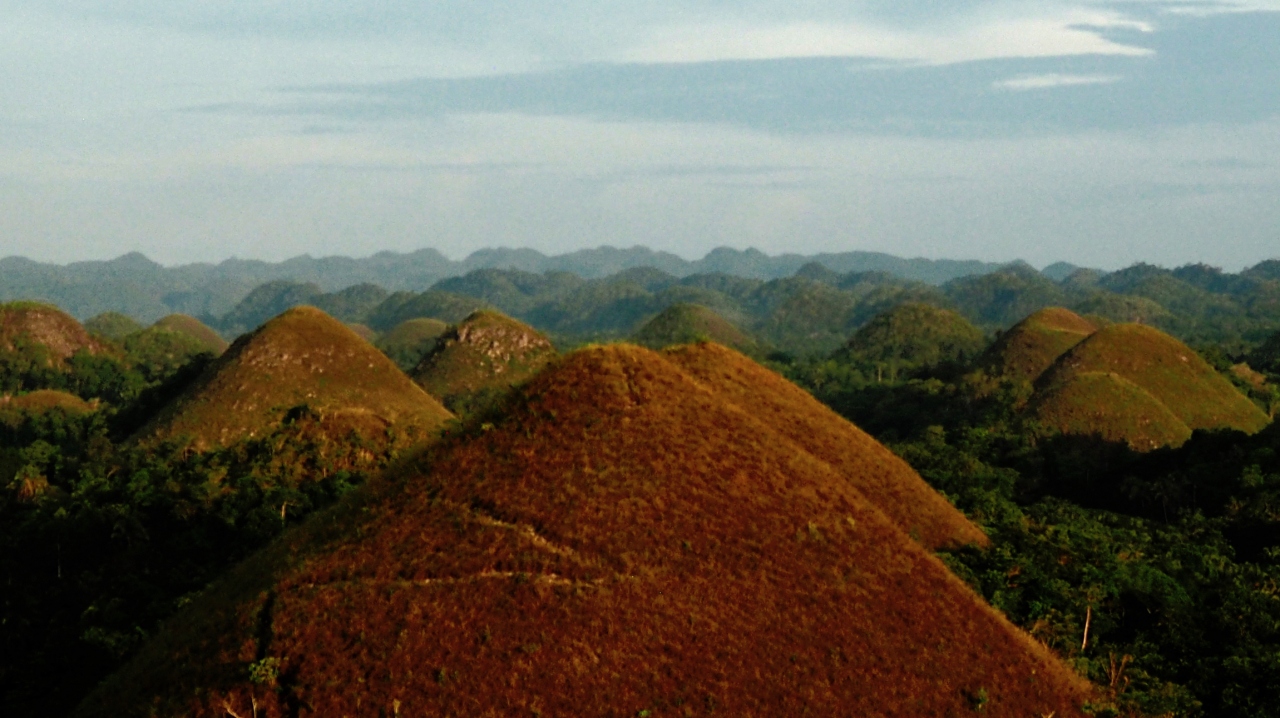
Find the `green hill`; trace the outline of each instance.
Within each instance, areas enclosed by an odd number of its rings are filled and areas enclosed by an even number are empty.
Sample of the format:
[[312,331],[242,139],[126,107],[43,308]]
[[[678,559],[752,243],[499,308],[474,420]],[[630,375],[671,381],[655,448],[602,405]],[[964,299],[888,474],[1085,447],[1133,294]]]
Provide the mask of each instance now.
[[710,341],[739,349],[754,349],[755,343],[749,336],[711,309],[695,304],[676,304],[664,310],[644,325],[631,339],[637,344],[654,349],[703,341]]
[[187,437],[198,447],[225,445],[242,438],[259,435],[282,422],[290,409],[303,404],[343,425],[349,424],[376,434],[392,425],[432,431],[451,417],[441,405],[411,382],[390,360],[335,319],[314,308],[302,306],[284,312],[255,331],[238,339],[197,381],[134,436],[143,441]]
[[981,357],[978,363],[993,375],[1019,380],[1034,381],[1061,356],[1099,328],[1093,323],[1062,307],[1051,307],[1033,313],[1002,334]]
[[257,555],[198,597],[122,670],[79,705],[77,716],[214,718],[299,715],[792,716],[1048,716],[1081,718],[1092,689],[1072,669],[982,601],[934,555],[891,521],[840,471],[657,354],[634,346],[612,345],[578,351],[525,384],[507,415],[444,444]]
[[471,413],[526,380],[557,356],[555,348],[545,336],[528,326],[494,311],[483,310],[475,312],[440,336],[432,350],[425,355],[411,374],[414,380],[429,393],[439,399],[453,412]]
[[1179,446],[1192,436],[1192,430],[1156,398],[1136,384],[1113,372],[1080,372],[1049,388],[1038,396],[1033,406],[1034,415],[1043,424],[1070,435],[1097,435],[1106,440],[1126,443],[1135,451],[1147,451],[1166,446]]
[[223,354],[230,344],[215,331],[196,318],[182,314],[172,314],[158,320],[153,326],[182,334],[194,339],[204,350],[216,355]]
[[[1037,382],[1040,392],[1050,392],[1085,373],[1115,374],[1146,391],[1191,429],[1233,428],[1252,433],[1269,424],[1269,418],[1185,344],[1154,328],[1135,324],[1117,324],[1100,329],[1064,354]],[[1099,429],[1104,435],[1111,429]]]
[[120,341],[127,335],[143,330],[143,326],[131,317],[118,312],[104,312],[84,321],[84,327],[90,334],[100,336],[115,341]]
[[448,330],[449,325],[437,319],[427,318],[405,320],[380,336],[374,344],[406,372],[412,371],[426,354],[434,347],[437,339]]
[[982,332],[956,312],[921,303],[906,303],[877,316],[861,328],[833,355],[837,358],[862,363],[887,366],[894,370],[911,367],[936,365],[946,361],[964,361],[980,352],[986,343]]

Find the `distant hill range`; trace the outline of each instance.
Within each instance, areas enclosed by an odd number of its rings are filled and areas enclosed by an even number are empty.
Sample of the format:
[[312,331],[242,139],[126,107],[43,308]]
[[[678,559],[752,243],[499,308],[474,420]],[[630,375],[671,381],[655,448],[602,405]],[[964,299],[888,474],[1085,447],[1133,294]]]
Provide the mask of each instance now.
[[233,258],[215,265],[205,263],[165,267],[136,252],[107,261],[90,261],[61,265],[41,263],[17,256],[0,259],[0,300],[29,299],[51,302],[83,319],[108,311],[118,311],[148,323],[172,313],[211,316],[225,315],[256,286],[275,280],[314,284],[321,292],[332,292],[358,284],[375,284],[392,291],[421,291],[446,278],[462,276],[478,269],[518,269],[535,273],[568,272],[586,279],[602,278],[632,268],[651,267],[678,277],[696,274],[719,273],[758,279],[772,279],[789,276],[813,261],[837,273],[878,271],[936,286],[958,277],[995,271],[1001,265],[977,261],[906,259],[875,252],[852,252],[811,255],[787,254],[772,257],[758,250],[715,249],[700,260],[690,261],[673,254],[636,246],[628,249],[602,247],[549,256],[532,249],[495,248],[477,251],[461,261],[453,261],[431,248],[408,253],[382,252],[366,258],[300,256],[278,263]]

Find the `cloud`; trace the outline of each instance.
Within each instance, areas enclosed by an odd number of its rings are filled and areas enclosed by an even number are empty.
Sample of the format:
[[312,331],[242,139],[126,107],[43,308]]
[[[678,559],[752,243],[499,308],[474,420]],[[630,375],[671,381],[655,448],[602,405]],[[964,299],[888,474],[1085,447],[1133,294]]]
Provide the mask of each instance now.
[[1011,79],[1003,80],[993,83],[993,88],[1019,91],[1090,85],[1109,84],[1118,82],[1124,78],[1114,75],[1076,75],[1053,73],[1048,74],[1019,76]]

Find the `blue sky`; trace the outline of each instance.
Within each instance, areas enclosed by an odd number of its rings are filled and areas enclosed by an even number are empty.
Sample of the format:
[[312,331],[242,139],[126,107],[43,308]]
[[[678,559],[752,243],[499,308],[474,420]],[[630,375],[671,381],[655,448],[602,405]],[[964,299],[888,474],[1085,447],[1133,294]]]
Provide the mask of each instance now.
[[485,246],[527,246],[553,253],[591,246],[641,244],[694,258],[717,246],[756,247],[771,253],[864,249],[913,256],[1072,262],[1112,269],[1142,260],[1169,265],[1201,261],[1236,270],[1280,252],[1280,0],[1225,2],[764,1],[623,3],[610,0],[419,2],[123,0],[0,0],[0,252],[56,261],[111,257],[137,249],[165,263],[436,248],[456,257]]

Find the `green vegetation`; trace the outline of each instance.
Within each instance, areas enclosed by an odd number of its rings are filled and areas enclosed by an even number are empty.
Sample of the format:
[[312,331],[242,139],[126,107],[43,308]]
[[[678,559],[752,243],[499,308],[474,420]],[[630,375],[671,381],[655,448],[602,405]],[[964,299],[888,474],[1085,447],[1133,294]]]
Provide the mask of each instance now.
[[986,344],[984,334],[957,313],[922,303],[906,303],[877,316],[861,328],[833,356],[841,361],[849,363],[869,373],[874,372],[879,380],[896,381],[898,374],[946,363],[964,363],[982,351]]
[[664,310],[646,323],[630,339],[637,344],[657,350],[669,346],[708,341],[731,347],[750,353],[756,349],[756,343],[746,334],[709,308],[694,304],[676,304]]
[[104,312],[84,321],[84,327],[90,334],[114,341],[120,341],[127,335],[142,331],[144,327],[131,317],[118,312]]
[[374,344],[405,372],[411,371],[435,345],[437,339],[448,330],[449,325],[437,319],[427,318],[416,318],[402,322],[380,336]]

